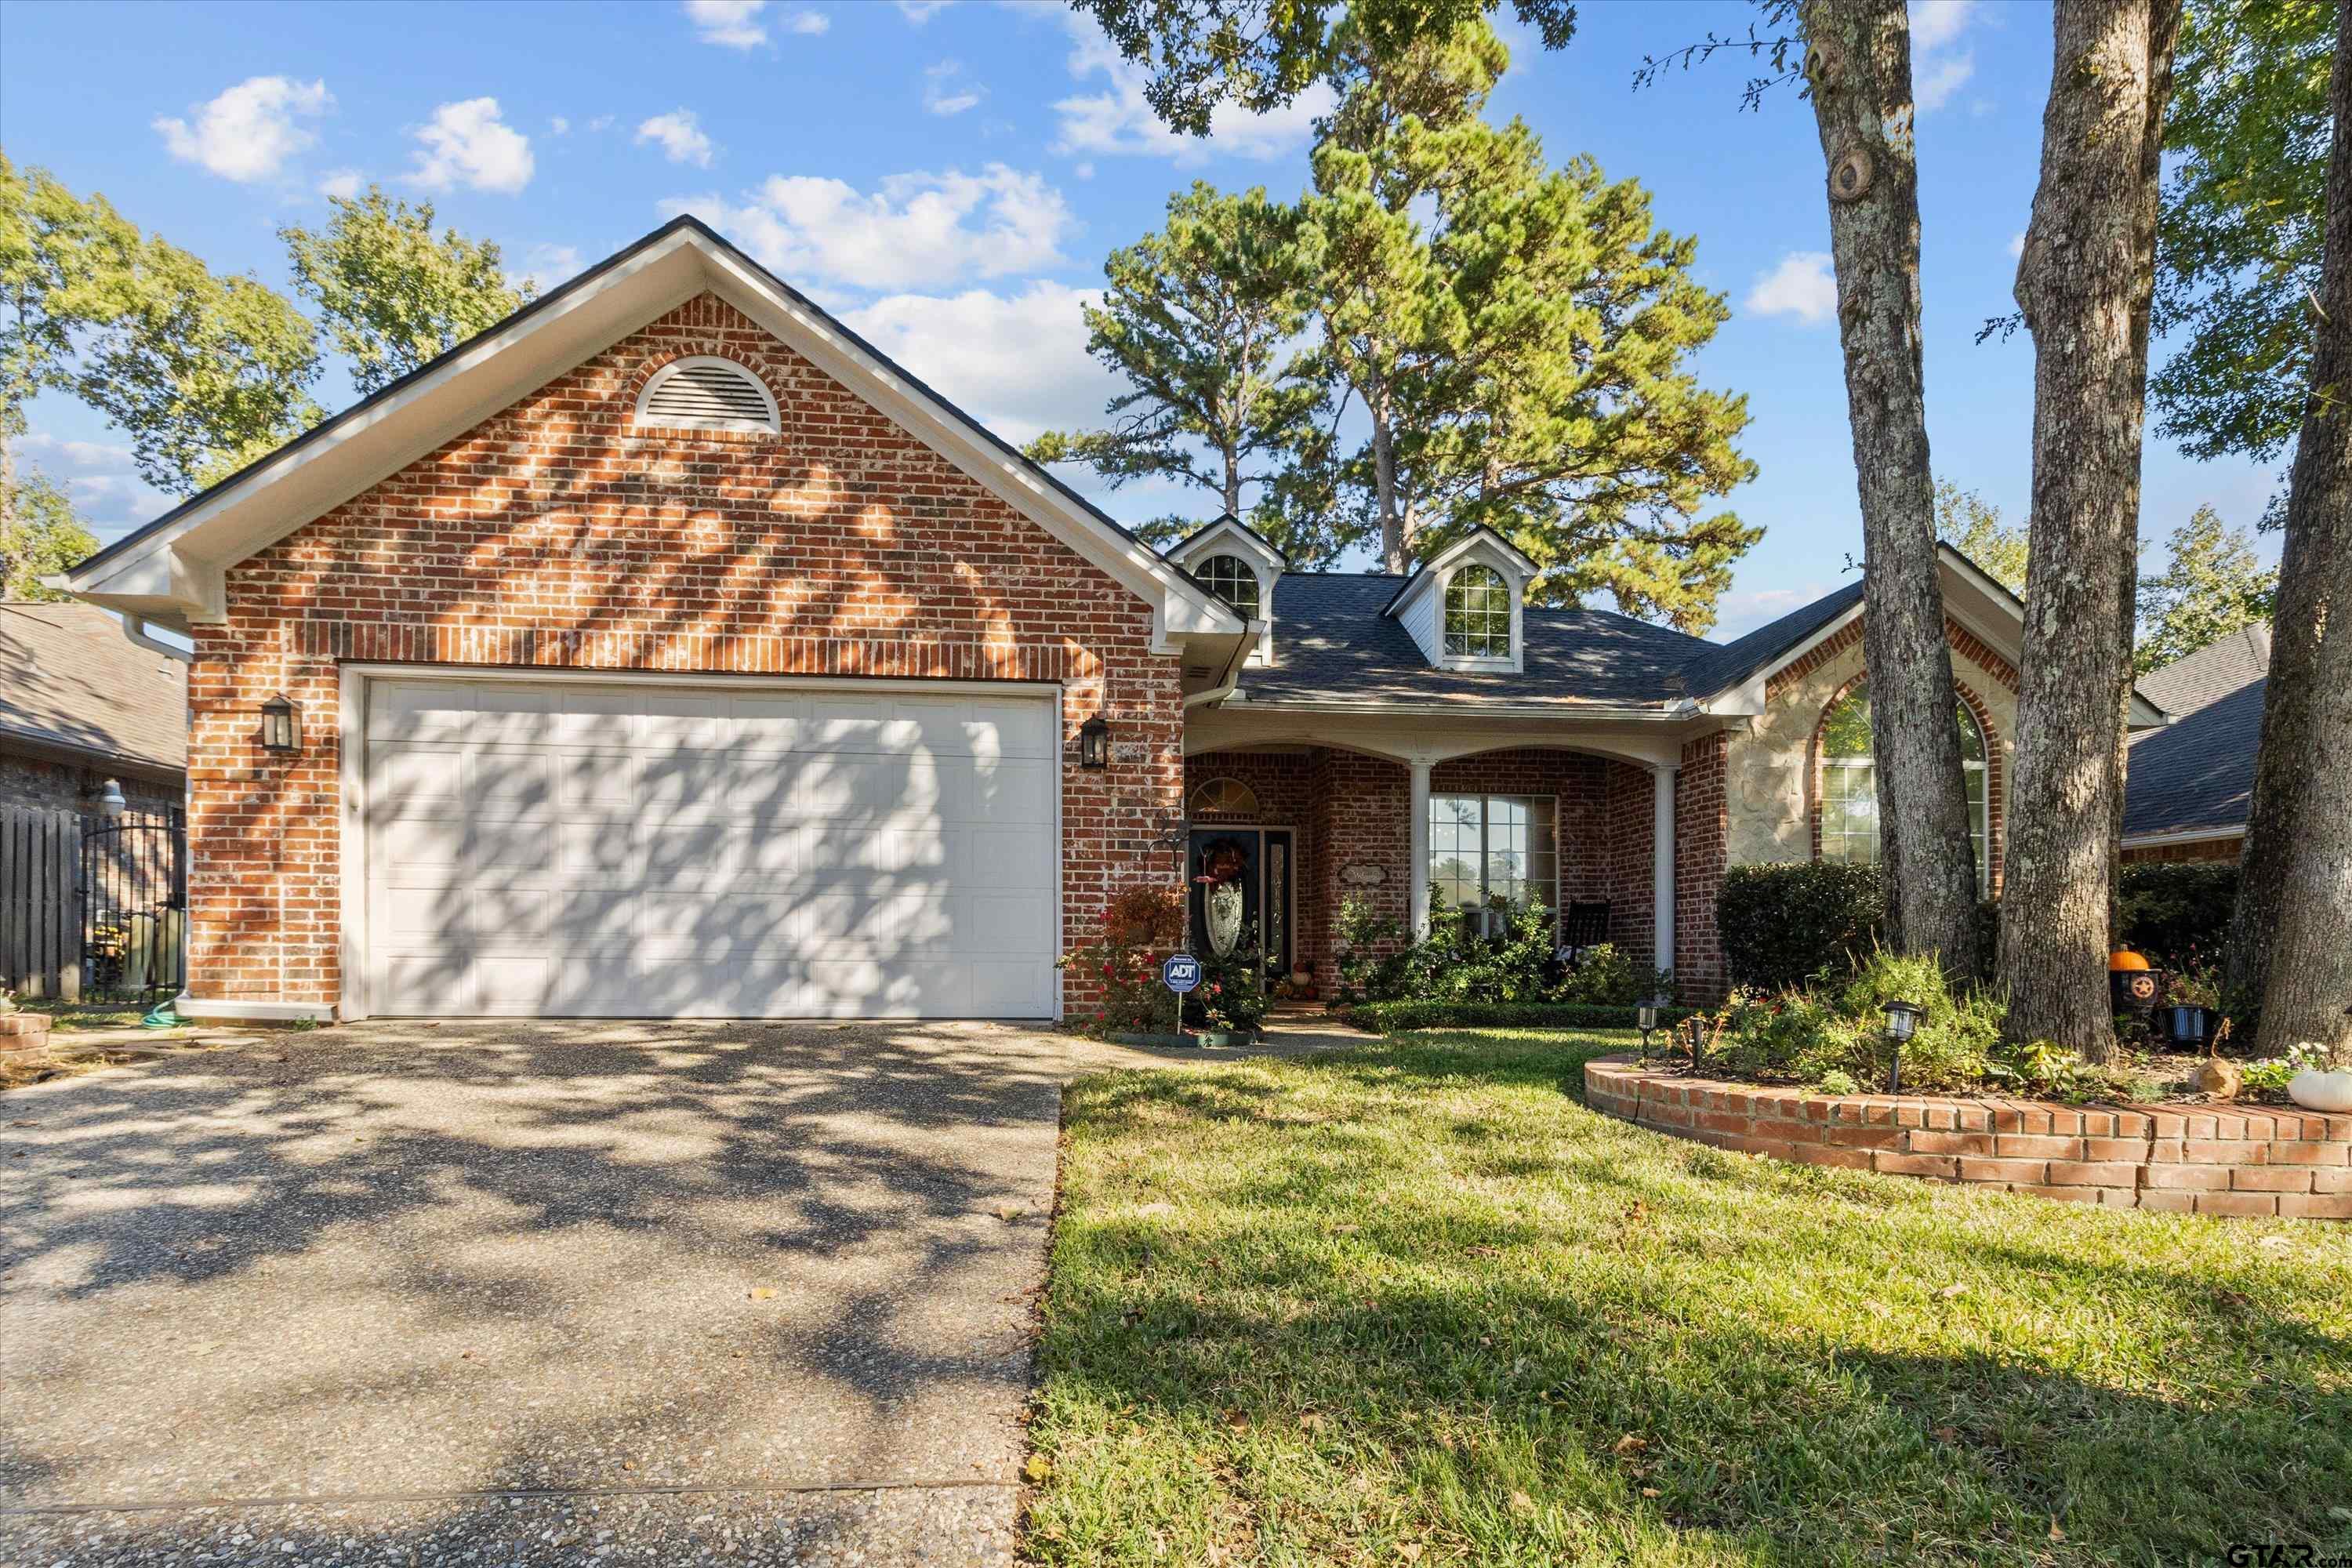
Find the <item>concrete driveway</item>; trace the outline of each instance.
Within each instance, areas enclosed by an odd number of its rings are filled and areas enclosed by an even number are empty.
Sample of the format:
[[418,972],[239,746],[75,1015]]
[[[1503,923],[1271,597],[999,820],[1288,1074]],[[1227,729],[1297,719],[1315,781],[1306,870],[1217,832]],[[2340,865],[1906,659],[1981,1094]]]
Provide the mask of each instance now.
[[1012,1546],[1034,1308],[1054,1186],[1059,1083],[1072,1063],[1065,1038],[1006,1026],[363,1025],[0,1094],[0,1563],[1005,1563]]

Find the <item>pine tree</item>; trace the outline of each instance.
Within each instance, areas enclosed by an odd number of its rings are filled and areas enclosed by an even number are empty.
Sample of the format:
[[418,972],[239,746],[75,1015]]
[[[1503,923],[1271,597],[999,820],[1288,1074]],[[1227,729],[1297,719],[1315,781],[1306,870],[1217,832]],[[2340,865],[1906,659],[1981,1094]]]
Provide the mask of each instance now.
[[2269,622],[2277,593],[2279,573],[2261,566],[2246,532],[2227,526],[2214,508],[2202,504],[2169,537],[2170,562],[2165,572],[2139,578],[2138,613],[2144,630],[2134,655],[2135,670],[2142,675],[2189,655],[2246,626]]

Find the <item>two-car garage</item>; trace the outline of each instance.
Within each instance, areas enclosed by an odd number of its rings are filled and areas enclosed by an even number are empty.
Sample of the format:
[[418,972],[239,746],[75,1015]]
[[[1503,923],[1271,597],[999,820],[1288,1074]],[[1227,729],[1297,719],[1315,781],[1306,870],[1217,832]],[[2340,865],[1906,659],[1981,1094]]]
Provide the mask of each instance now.
[[350,675],[345,694],[361,734],[345,762],[346,847],[364,853],[363,909],[346,908],[348,973],[364,991],[355,1010],[393,1016],[1043,1017],[1055,1013],[1059,861],[1059,705],[1055,689],[741,679],[696,685],[658,677],[440,679]]

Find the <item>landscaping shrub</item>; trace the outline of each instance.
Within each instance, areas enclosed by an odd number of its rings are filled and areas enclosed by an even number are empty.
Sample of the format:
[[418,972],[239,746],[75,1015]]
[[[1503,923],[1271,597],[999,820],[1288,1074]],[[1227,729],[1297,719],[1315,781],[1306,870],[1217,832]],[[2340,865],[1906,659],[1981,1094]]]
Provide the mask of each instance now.
[[[1569,1003],[1507,1003],[1395,1001],[1360,1004],[1348,1010],[1348,1021],[1370,1032],[1384,1035],[1421,1029],[1451,1028],[1636,1028],[1637,1016],[1634,1007]],[[1662,1031],[1693,1015],[1693,1008],[1661,1008],[1658,1024]],[[1663,1034],[1656,1044],[1664,1048]]]
[[1717,901],[1717,927],[1727,963],[1735,984],[1775,991],[1799,986],[1825,968],[1841,970],[1857,962],[1874,948],[1885,914],[1884,889],[1877,867],[1823,862],[1738,866],[1728,868]]
[[1181,896],[1171,888],[1136,888],[1118,895],[1107,908],[1096,941],[1069,953],[1061,962],[1066,968],[1097,976],[1102,986],[1103,1001],[1083,1026],[1093,1031],[1162,1032],[1174,1028],[1174,996],[1160,983],[1160,965],[1182,942],[1185,914]]
[[1585,949],[1576,968],[1566,968],[1556,956],[1557,927],[1551,911],[1538,905],[1513,911],[1502,934],[1488,936],[1469,918],[1451,910],[1433,917],[1428,936],[1419,943],[1378,956],[1357,956],[1397,929],[1393,923],[1349,902],[1342,910],[1339,1003],[1575,1004],[1615,1008],[1626,1012],[1643,999],[1672,997],[1672,974],[1639,964],[1611,943]]
[[2210,964],[2220,959],[2227,936],[2239,880],[2236,862],[2162,862],[2131,864],[2120,868],[2117,939],[2167,969],[2189,970]]
[[1255,942],[1255,927],[1244,928],[1232,953],[1221,958],[1213,953],[1202,955],[1202,982],[1191,997],[1191,1014],[1201,1027],[1249,1035],[1258,1030],[1271,1005]]
[[1882,1034],[1886,1002],[1900,997],[1926,1010],[1901,1057],[1905,1087],[1923,1090],[1979,1087],[1987,1080],[1999,1040],[2002,1009],[1995,1000],[1972,991],[1954,993],[1932,958],[1874,950],[1844,979],[1818,981],[1811,989],[1766,994],[1738,991],[1717,1016],[1707,1045],[1707,1061],[1745,1075],[1823,1085],[1835,1074],[1866,1085],[1885,1083],[1888,1051]]

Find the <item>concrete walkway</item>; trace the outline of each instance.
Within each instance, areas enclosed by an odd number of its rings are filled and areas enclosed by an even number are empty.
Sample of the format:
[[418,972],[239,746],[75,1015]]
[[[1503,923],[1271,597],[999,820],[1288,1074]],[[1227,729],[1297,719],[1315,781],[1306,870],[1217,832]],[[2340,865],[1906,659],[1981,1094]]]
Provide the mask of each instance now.
[[594,1025],[528,1026],[362,1025],[47,1084],[0,1096],[0,1563],[1006,1563],[1010,1559],[1034,1310],[1054,1184],[1059,1083],[1082,1062],[1066,1037],[1000,1026]]

